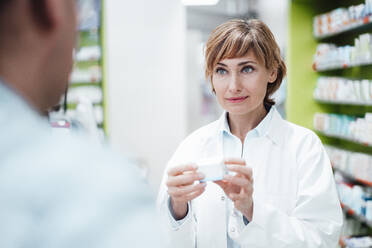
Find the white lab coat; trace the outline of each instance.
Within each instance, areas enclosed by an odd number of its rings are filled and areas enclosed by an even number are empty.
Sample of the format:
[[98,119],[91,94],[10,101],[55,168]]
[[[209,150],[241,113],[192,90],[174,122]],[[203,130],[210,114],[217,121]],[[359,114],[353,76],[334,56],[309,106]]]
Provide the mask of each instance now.
[[[273,114],[265,135],[255,139],[245,145],[246,152],[244,158],[253,169],[254,185],[254,206],[252,222],[245,226],[243,222],[241,213],[232,207],[232,202],[227,198],[222,190],[215,183],[208,183],[206,190],[202,195],[189,203],[189,212],[181,224],[177,223],[169,213],[167,188],[165,184],[167,176],[165,171],[158,198],[158,207],[168,227],[170,247],[227,248],[226,233],[243,248],[265,247],[270,248],[331,248],[337,245],[343,220],[342,213],[337,194],[329,159],[318,137],[311,131],[283,120],[277,111],[273,108]],[[182,142],[169,162],[166,171],[173,166],[189,162],[196,162],[202,159],[219,156],[223,153],[222,136],[220,132],[224,118],[224,114],[220,119],[194,132]],[[226,213],[230,216],[226,219]]]

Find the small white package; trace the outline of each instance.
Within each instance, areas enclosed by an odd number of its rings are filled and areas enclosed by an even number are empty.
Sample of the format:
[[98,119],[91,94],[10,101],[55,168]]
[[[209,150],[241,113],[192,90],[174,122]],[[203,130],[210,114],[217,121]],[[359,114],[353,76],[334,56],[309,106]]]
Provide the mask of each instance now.
[[207,159],[209,160],[204,160],[197,163],[198,168],[198,172],[204,173],[205,177],[202,181],[201,179],[200,182],[213,181],[215,181],[222,180],[225,174],[227,174],[227,169],[224,163],[223,159]]

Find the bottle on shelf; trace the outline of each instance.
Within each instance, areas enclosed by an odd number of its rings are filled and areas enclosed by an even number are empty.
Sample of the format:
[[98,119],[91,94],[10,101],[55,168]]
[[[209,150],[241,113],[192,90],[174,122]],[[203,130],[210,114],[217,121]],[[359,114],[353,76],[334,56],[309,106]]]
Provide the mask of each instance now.
[[324,102],[333,103],[359,105],[372,105],[372,80],[355,80],[339,77],[319,77],[314,92],[314,99]]
[[317,46],[316,53],[314,57],[313,69],[317,71],[322,71],[338,69],[342,69],[356,66],[367,65],[372,64],[372,34],[368,33],[360,35],[355,41],[353,46],[348,45],[339,47],[334,44],[330,43],[321,43]]

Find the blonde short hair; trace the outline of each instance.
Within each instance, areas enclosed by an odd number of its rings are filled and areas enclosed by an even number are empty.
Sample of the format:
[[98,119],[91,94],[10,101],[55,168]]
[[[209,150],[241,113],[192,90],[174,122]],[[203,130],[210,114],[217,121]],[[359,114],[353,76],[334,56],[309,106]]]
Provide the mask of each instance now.
[[267,105],[274,105],[275,101],[269,97],[280,87],[282,81],[286,74],[286,66],[280,55],[280,50],[270,29],[261,21],[256,19],[246,20],[235,19],[226,22],[220,25],[214,30],[212,31],[206,44],[205,57],[206,66],[205,71],[206,76],[210,81],[213,88],[213,70],[219,61],[229,58],[237,58],[245,56],[251,48],[256,56],[263,63],[267,69],[277,69],[277,77],[274,82],[268,84],[264,102]]

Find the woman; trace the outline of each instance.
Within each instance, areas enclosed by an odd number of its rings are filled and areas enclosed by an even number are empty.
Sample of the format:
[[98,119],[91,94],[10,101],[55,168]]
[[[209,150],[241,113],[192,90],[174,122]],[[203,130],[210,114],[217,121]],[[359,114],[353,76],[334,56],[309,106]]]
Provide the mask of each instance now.
[[[264,23],[258,20],[231,20],[217,27],[210,36],[206,45],[206,72],[218,101],[225,111],[220,119],[196,131],[183,141],[169,162],[159,193],[158,204],[168,225],[171,247],[225,248],[238,247],[263,247],[278,248],[283,247],[306,248],[325,247],[336,247],[342,222],[342,214],[335,187],[330,162],[318,137],[311,131],[283,120],[274,107],[275,103],[271,97],[279,87],[286,72],[286,67],[280,56],[280,51],[272,33]],[[236,173],[226,175],[222,180],[211,183],[197,183],[205,177],[196,169],[199,160],[222,156],[229,171]]]

